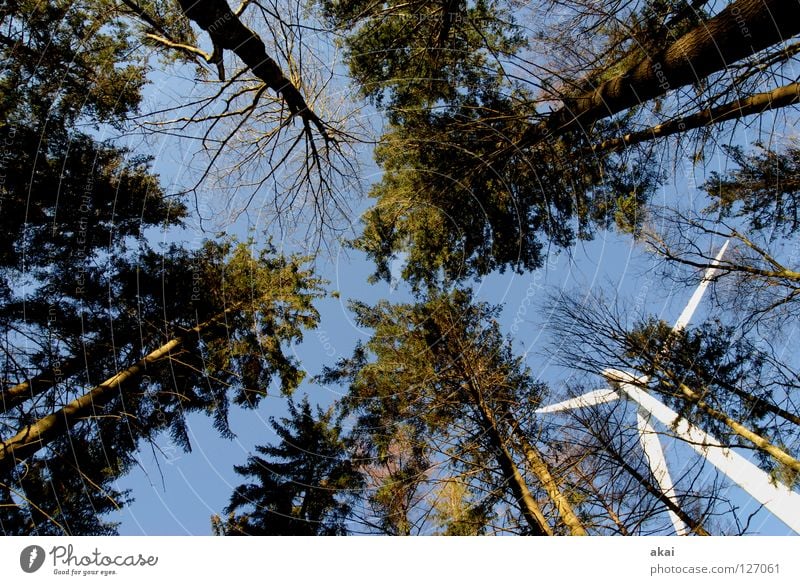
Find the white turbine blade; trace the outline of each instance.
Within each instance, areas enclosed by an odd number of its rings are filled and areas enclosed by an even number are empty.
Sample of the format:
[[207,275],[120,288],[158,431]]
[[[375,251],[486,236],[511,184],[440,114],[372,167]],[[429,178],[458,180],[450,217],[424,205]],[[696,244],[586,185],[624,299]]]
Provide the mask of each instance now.
[[[637,411],[637,421],[640,443],[647,459],[653,476],[658,484],[662,493],[677,507],[678,505],[673,483],[669,473],[666,460],[658,436],[649,421],[649,414],[640,407]],[[689,534],[689,528],[672,509],[668,509],[668,513],[677,535],[682,536]]]
[[610,402],[619,399],[619,393],[610,389],[601,389],[592,391],[578,397],[540,408],[535,411],[537,414],[551,413],[597,405]]
[[800,534],[800,495],[781,483],[772,481],[769,475],[739,454],[724,446],[712,436],[679,415],[652,396],[632,384],[622,384],[620,388],[622,392],[665,425],[674,429],[677,436],[685,441],[696,451],[795,532]]
[[685,328],[691,319],[712,279],[718,270],[717,267],[725,253],[730,241],[726,240],[715,258],[707,269],[701,282],[673,327],[673,333]]

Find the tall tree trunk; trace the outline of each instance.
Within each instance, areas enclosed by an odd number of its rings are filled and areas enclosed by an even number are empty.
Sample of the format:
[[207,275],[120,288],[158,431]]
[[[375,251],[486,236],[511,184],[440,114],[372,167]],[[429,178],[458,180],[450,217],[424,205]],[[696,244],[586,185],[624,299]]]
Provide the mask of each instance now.
[[758,408],[782,418],[787,421],[800,426],[800,416],[790,412],[771,402],[751,394],[731,384],[721,383],[721,387],[744,400],[753,404],[753,408]]
[[96,414],[96,408],[104,405],[123,392],[123,385],[137,376],[146,372],[147,366],[167,357],[174,351],[181,347],[190,335],[199,334],[238,308],[240,304],[234,304],[224,311],[207,321],[172,339],[122,371],[115,374],[85,394],[76,398],[60,409],[27,425],[14,436],[0,443],[0,472],[9,470],[22,460],[33,455],[74,426],[78,421]]
[[523,477],[515,463],[510,452],[504,443],[498,431],[491,421],[487,421],[485,430],[494,448],[496,459],[518,502],[525,518],[534,534],[552,536],[553,533],[540,507],[533,497]]
[[577,126],[585,127],[598,120],[611,116],[679,88],[699,81],[739,60],[800,33],[800,4],[795,0],[736,0],[715,16],[621,74],[603,83],[593,91],[564,99],[564,105],[549,116],[545,122],[529,128],[523,138],[523,144],[534,144],[547,135]]
[[[562,520],[572,535],[584,536],[588,534],[565,496],[559,490],[558,484],[552,476],[546,463],[540,456],[538,451],[527,439],[515,418],[509,409],[507,404],[501,401],[498,410],[501,421],[511,429],[511,437],[500,431],[498,422],[493,411],[488,406],[481,386],[474,376],[469,376],[469,392],[473,401],[479,408],[481,414],[496,435],[497,439],[508,454],[508,459],[512,458],[505,445],[509,439],[515,440],[520,447],[526,459],[530,472],[537,478],[556,508]],[[467,362],[461,362],[466,371],[473,371],[471,364]],[[527,486],[524,482],[524,478],[520,477],[527,491]],[[545,524],[548,530],[552,533],[549,525]],[[465,354],[462,350],[461,357]],[[516,473],[520,472],[515,468]]]
[[800,462],[785,451],[774,445],[764,437],[749,429],[723,412],[717,410],[703,400],[702,396],[684,384],[667,381],[667,384],[677,388],[684,397],[709,417],[723,423],[737,435],[752,443],[760,450],[768,454],[778,462],[800,475]]
[[484,433],[489,439],[495,454],[495,458],[515,497],[525,518],[534,534],[551,536],[553,533],[540,507],[533,497],[508,448],[505,441],[498,428],[496,419],[486,403],[480,391],[471,380],[469,386],[469,392],[480,416]]
[[758,93],[717,107],[705,109],[687,116],[674,119],[641,131],[630,133],[620,137],[606,140],[593,146],[592,150],[598,152],[611,152],[646,141],[681,133],[730,120],[742,118],[795,104],[800,103],[800,83],[792,83],[768,92]]
[[513,434],[527,460],[531,472],[537,477],[558,511],[561,518],[573,536],[587,536],[587,532],[575,513],[570,503],[559,488],[558,484],[551,474],[548,466],[541,456],[538,450],[529,441],[518,425],[513,425]]
[[45,392],[56,385],[59,379],[65,379],[69,376],[74,375],[84,364],[84,358],[66,358],[57,367],[53,366],[23,382],[14,385],[0,392],[0,413],[4,413]]

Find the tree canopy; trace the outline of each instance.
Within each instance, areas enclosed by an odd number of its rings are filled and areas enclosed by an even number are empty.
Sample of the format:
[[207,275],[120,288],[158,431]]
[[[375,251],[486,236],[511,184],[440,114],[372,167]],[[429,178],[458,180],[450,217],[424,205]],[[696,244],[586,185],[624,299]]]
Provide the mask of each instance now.
[[289,416],[278,422],[273,419],[270,424],[280,440],[277,445],[256,446],[257,455],[251,455],[245,465],[234,466],[238,475],[254,478],[255,482],[241,485],[235,489],[226,511],[229,515],[224,521],[217,517],[212,520],[216,533],[226,535],[297,536],[326,536],[347,534],[352,502],[357,498],[361,485],[361,476],[356,472],[354,463],[350,460],[343,440],[341,427],[333,422],[333,410],[313,412],[306,396],[299,405],[289,400]]
[[[798,486],[798,362],[791,350],[800,278],[797,244],[800,149],[790,131],[797,117],[800,4],[795,0],[539,0],[527,4],[506,0],[323,0],[319,2],[196,0],[11,0],[0,7],[0,529],[14,535],[116,534],[115,512],[136,500],[122,481],[164,437],[190,452],[190,417],[206,414],[220,441],[236,436],[235,409],[257,410],[270,424],[230,472],[239,477],[211,522],[216,535],[487,534],[563,535],[668,533],[679,520],[691,534],[749,532],[724,484],[709,475],[702,456],[685,465],[669,487],[641,430],[652,423],[625,401],[601,401],[566,415],[543,417],[547,405],[589,390],[614,393],[625,383],[675,411],[676,421],[651,432],[680,439],[677,427],[688,422],[756,462],[781,487]],[[623,292],[549,291],[539,282],[561,257],[574,267],[576,250],[607,238],[625,242],[653,264],[630,304]],[[352,321],[352,332],[334,331],[338,344],[312,372],[298,347],[330,314],[320,314],[332,270],[326,253],[340,246],[369,269],[371,284],[391,283],[386,298],[366,284],[337,309]],[[712,286],[706,318],[672,328],[655,312],[668,283],[697,284]],[[509,305],[491,283],[518,273],[532,279],[509,330]],[[193,232],[207,201],[234,219],[214,231]],[[533,352],[530,337],[552,340],[543,357]],[[182,156],[181,169],[158,157],[161,148]],[[628,373],[632,382],[600,376],[611,368]]]
[[[500,3],[424,4],[397,8],[376,4],[358,13],[356,21],[344,4],[327,8],[337,24],[350,28],[346,40],[351,71],[365,93],[386,109],[389,123],[376,154],[385,174],[370,192],[377,202],[365,216],[365,232],[355,243],[377,263],[376,277],[386,278],[392,256],[402,252],[409,256],[404,275],[416,282],[438,277],[459,280],[508,268],[521,272],[539,268],[550,245],[565,248],[611,225],[635,233],[643,221],[644,207],[664,178],[658,170],[663,136],[687,136],[691,131],[798,101],[797,87],[793,84],[783,99],[748,89],[780,86],[795,52],[788,40],[796,34],[797,5],[790,1],[737,0],[718,12],[707,14],[683,3],[622,2],[607,10],[568,1],[562,18],[548,2],[541,7],[542,27],[522,22],[511,7]],[[582,55],[575,49],[557,64],[546,61],[546,49],[566,50],[567,25],[594,42]],[[417,36],[416,43],[430,46],[431,31],[446,31],[454,46],[446,51],[416,49],[399,35],[385,33],[395,28]],[[395,55],[413,54],[407,73]],[[387,69],[379,60],[391,59],[399,69]],[[417,79],[436,80],[433,89]]]
[[[178,244],[155,250],[146,230],[178,227],[189,212],[182,200],[166,196],[147,161],[78,128],[84,124],[120,123],[139,103],[144,70],[124,62],[132,48],[128,30],[109,18],[108,6],[65,2],[59,5],[10,4],[6,7],[11,37],[3,44],[9,66],[1,80],[13,90],[4,93],[2,215],[0,254],[3,379],[0,448],[3,532],[18,534],[88,534],[114,531],[103,515],[128,501],[111,484],[134,465],[138,448],[166,431],[181,447],[190,448],[185,422],[187,412],[207,412],[222,435],[231,435],[227,414],[231,403],[254,408],[271,387],[287,395],[302,381],[304,371],[285,349],[319,320],[312,301],[321,293],[321,283],[305,265],[308,258],[280,256],[271,245],[238,244],[231,239],[204,242],[197,250]],[[76,39],[85,39],[88,45],[76,50]]]

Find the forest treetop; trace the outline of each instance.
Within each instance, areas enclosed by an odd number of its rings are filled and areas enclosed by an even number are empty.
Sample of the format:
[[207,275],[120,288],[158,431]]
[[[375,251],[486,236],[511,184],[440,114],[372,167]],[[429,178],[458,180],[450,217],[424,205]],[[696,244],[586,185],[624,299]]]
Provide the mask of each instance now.
[[[625,408],[606,405],[549,422],[535,409],[560,394],[576,394],[607,366],[643,374],[642,388],[732,448],[746,447],[776,480],[793,489],[798,479],[798,364],[778,346],[794,325],[800,289],[797,248],[798,148],[786,131],[800,97],[797,64],[800,5],[794,0],[646,0],[517,2],[502,0],[327,0],[307,4],[290,0],[80,0],[13,0],[0,7],[0,310],[2,374],[0,395],[0,531],[9,534],[113,534],[117,528],[108,514],[133,498],[117,484],[163,436],[190,451],[189,413],[205,413],[222,439],[234,436],[231,408],[262,408],[268,395],[287,401],[288,413],[270,420],[276,438],[232,469],[244,479],[212,522],[217,534],[662,534],[667,511],[697,534],[747,532],[727,522],[734,504],[697,463],[675,478],[675,493],[666,493],[626,423]],[[556,382],[542,380],[500,324],[503,307],[481,301],[467,284],[477,276],[541,270],[547,258],[606,230],[615,230],[659,259],[669,276],[691,283],[714,263],[720,241],[732,241],[715,274],[716,300],[728,303],[721,318],[676,333],[650,314],[635,315],[578,291],[553,299],[545,323],[571,376]],[[324,317],[317,308],[327,286],[310,251],[356,229],[348,243],[372,262],[373,278],[406,282],[403,301],[352,302],[348,308],[364,338],[321,372],[308,372],[293,349]],[[286,229],[304,230],[303,253],[280,253],[267,233],[180,242],[202,196],[269,216]],[[156,176],[151,153],[132,150],[133,136],[167,140],[193,154],[181,188],[167,190],[174,177]],[[677,163],[684,161],[704,175],[700,205],[687,211],[669,185],[678,183]],[[343,397],[324,410],[293,392],[333,384]],[[364,178],[365,156],[374,156],[380,175]],[[369,115],[377,119],[378,136],[367,131]]]

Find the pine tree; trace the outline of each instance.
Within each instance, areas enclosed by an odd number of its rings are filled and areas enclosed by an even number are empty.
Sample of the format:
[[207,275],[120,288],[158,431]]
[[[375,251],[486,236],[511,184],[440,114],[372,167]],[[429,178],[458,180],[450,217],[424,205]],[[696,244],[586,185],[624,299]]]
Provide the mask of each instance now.
[[251,455],[246,464],[234,467],[238,475],[253,480],[236,488],[225,511],[228,516],[223,520],[218,517],[211,518],[215,533],[220,535],[303,536],[347,535],[351,503],[357,497],[362,479],[347,454],[340,426],[333,421],[333,408],[324,411],[318,407],[315,417],[306,395],[298,406],[291,399],[288,404],[289,416],[278,421],[271,419],[271,425],[279,440],[278,444],[256,447],[257,455]]
[[[374,486],[371,497],[377,511],[386,513],[385,501],[410,501],[408,494],[458,482],[465,497],[469,494],[469,531],[481,532],[499,512],[494,503],[502,502],[510,512],[509,530],[532,534],[586,534],[568,496],[562,493],[534,439],[536,431],[528,411],[547,389],[535,381],[501,335],[495,317],[498,309],[473,301],[469,292],[439,293],[414,305],[392,305],[384,301],[372,307],[359,303],[352,305],[359,325],[374,330],[371,340],[350,359],[325,372],[324,382],[350,382],[343,404],[344,412],[357,416],[353,436],[365,456],[388,469]],[[424,497],[405,517],[411,533],[425,530]],[[378,517],[377,525],[393,524]]]
[[[69,382],[78,381],[76,387],[116,366],[115,347],[124,352],[141,336],[137,298],[123,298],[112,308],[109,298],[120,281],[134,279],[142,264],[129,249],[139,245],[144,256],[151,253],[141,237],[145,229],[178,224],[187,212],[181,201],[166,200],[146,161],[77,129],[108,124],[118,127],[139,102],[145,70],[125,58],[133,48],[124,28],[109,23],[106,3],[46,2],[6,2],[0,10],[4,26],[0,46],[4,66],[0,79],[0,139],[3,145],[0,166],[0,327],[2,331],[2,388],[0,440],[4,441],[44,413],[53,411],[70,398]],[[7,534],[102,534],[115,531],[103,516],[128,501],[129,495],[115,490],[112,481],[123,470],[127,453],[111,454],[116,439],[102,446],[85,433],[75,433],[54,439],[49,457],[30,458],[20,465],[4,466],[0,479],[0,530]],[[142,291],[142,301],[148,299],[153,291]]]
[[[389,261],[402,252],[409,258],[403,275],[416,284],[429,284],[443,277],[452,282],[498,270],[526,271],[538,268],[551,246],[566,247],[612,226],[638,235],[644,224],[646,204],[665,177],[658,170],[670,153],[664,149],[666,135],[681,139],[706,136],[711,126],[798,103],[798,84],[779,85],[782,69],[793,65],[797,49],[786,42],[800,31],[797,4],[791,0],[735,0],[715,14],[701,12],[683,2],[629,2],[612,13],[602,6],[577,0],[550,12],[547,3],[535,3],[526,14],[504,2],[403,3],[322,2],[333,23],[347,28],[345,39],[351,71],[364,93],[385,110],[389,121],[376,156],[385,172],[370,194],[377,200],[365,216],[365,230],[354,243],[377,263],[377,278],[387,278]],[[448,50],[430,44],[440,31],[448,31]],[[736,63],[736,75],[722,74]],[[534,29],[526,39],[524,24]]]

